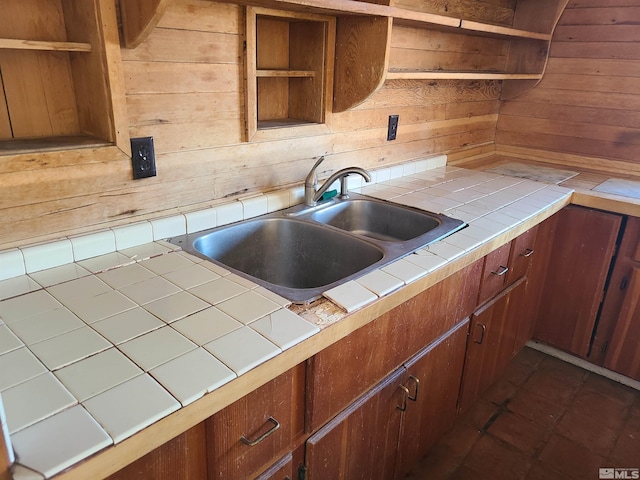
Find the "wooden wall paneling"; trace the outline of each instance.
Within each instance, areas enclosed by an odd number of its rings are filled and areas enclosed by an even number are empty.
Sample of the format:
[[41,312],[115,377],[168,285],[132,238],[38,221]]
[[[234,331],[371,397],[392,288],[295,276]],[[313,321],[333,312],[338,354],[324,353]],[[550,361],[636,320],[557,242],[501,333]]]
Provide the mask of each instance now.
[[[560,18],[551,43],[550,56],[543,79],[536,87],[518,98],[506,101],[503,105],[496,135],[497,149],[506,146],[552,151],[551,156],[574,155],[586,158],[591,157],[592,168],[627,174],[635,171],[638,160],[637,152],[638,124],[635,113],[640,107],[640,96],[636,84],[640,75],[639,34],[631,25],[640,21],[640,9],[632,3],[570,1]],[[527,129],[521,128],[525,122],[531,122]]]
[[161,19],[169,3],[169,0],[120,0],[120,10],[122,19],[123,45],[127,48],[135,48],[148,36]]
[[[336,170],[353,164],[373,169],[441,153],[484,148],[492,143],[495,129],[495,108],[499,101],[500,81],[388,81],[373,95],[352,110],[331,114],[331,129],[319,134],[298,133],[292,129],[279,129],[270,141],[245,142],[245,114],[242,51],[244,24],[244,7],[201,0],[173,0],[151,35],[135,49],[120,49],[117,38],[105,43],[115,54],[106,58],[122,72],[126,104],[114,106],[125,113],[113,116],[117,126],[124,117],[124,127],[115,129],[126,136],[154,136],[159,175],[155,178],[132,182],[129,161],[118,149],[80,149],[72,155],[56,152],[6,157],[0,166],[0,186],[3,192],[0,221],[0,249],[124,224],[133,221],[195,210],[228,201],[238,195],[300,184],[317,157],[327,155],[321,179]],[[386,142],[387,119],[390,114],[400,114],[399,136],[395,142]],[[98,8],[109,10],[111,2],[102,0]],[[112,101],[118,98],[111,83]],[[122,56],[121,64],[113,59]]]
[[392,17],[355,17],[338,17],[336,27],[336,43],[335,76],[333,96],[333,112],[342,112],[361,104],[374,93],[378,91],[383,85],[388,67],[391,39]]

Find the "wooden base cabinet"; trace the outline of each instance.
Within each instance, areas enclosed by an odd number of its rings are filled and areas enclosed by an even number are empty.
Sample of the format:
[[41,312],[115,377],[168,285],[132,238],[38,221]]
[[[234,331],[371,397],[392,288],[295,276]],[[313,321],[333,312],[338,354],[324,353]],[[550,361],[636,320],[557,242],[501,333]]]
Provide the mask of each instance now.
[[307,480],[355,480],[389,480],[403,476],[426,452],[454,421],[456,414],[456,405],[463,365],[468,319],[465,319],[359,398],[308,439],[306,449]]
[[244,480],[255,478],[280,458],[293,450],[296,437],[304,436],[304,406],[305,364],[300,364],[227,407],[206,420],[209,479]]
[[553,247],[550,253],[543,291],[534,334],[536,339],[555,347],[583,358],[587,358],[599,308],[604,295],[605,283],[615,250],[622,217],[611,213],[571,205],[561,210],[555,217],[555,228],[552,235]]
[[626,223],[610,279],[591,352],[589,356],[590,361],[640,381],[640,217],[629,217]]
[[526,278],[522,278],[496,297],[482,306],[472,315],[471,320],[462,385],[459,402],[459,411],[466,411],[485,390],[501,375],[513,356],[518,327],[518,322],[526,291]]
[[457,402],[463,369],[469,321],[466,319],[445,335],[419,353],[405,364],[407,378],[404,385],[409,391],[407,408],[404,414],[398,447],[398,456],[396,466],[396,478],[400,478],[411,469],[451,426],[457,415]]
[[307,396],[308,408],[308,431],[315,431],[409,359],[471,314],[475,307],[482,264],[479,260],[383,315],[317,354],[308,361]]

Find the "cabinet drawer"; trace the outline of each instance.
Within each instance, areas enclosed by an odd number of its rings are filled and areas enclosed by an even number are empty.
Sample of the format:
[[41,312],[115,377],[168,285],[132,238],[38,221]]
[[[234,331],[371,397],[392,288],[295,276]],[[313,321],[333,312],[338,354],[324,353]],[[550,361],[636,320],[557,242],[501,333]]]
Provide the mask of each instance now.
[[524,277],[527,273],[533,257],[535,253],[535,244],[537,233],[537,225],[514,239],[511,245],[510,257],[508,266],[509,270],[507,273],[507,284],[511,284],[520,278]]
[[506,286],[506,277],[509,269],[508,266],[511,244],[508,243],[488,254],[485,258],[478,301],[478,306],[498,294]]
[[209,477],[225,480],[254,478],[258,472],[262,471],[291,449],[295,437],[304,433],[304,400],[305,364],[300,364],[264,385],[206,420],[209,471]]

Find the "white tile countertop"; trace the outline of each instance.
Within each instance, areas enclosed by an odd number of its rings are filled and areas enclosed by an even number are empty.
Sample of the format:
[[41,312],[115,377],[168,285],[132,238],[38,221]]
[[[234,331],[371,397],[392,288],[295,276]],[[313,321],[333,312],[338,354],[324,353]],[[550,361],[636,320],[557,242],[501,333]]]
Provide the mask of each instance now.
[[[287,300],[222,268],[181,251],[160,239],[239,220],[300,203],[300,191],[247,198],[216,208],[44,244],[0,252],[0,391],[17,465],[14,478],[29,478],[36,473],[49,478],[87,457],[130,436],[191,403],[319,332],[330,322],[314,321],[293,312]],[[340,318],[423,277],[549,208],[569,201],[572,190],[530,180],[443,166],[441,157],[373,172],[372,184],[352,186],[361,193],[462,219],[470,225],[464,230],[371,273],[326,292],[325,297],[341,308]]]

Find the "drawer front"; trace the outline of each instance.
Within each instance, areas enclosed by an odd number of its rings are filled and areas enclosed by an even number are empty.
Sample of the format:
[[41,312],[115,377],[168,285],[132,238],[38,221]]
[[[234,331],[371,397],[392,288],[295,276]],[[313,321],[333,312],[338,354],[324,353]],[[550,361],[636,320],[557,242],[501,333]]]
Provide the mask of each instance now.
[[506,278],[509,267],[509,260],[511,245],[512,244],[508,243],[490,253],[485,257],[480,290],[478,301],[478,306],[498,294],[506,286]]
[[509,263],[509,271],[507,274],[507,284],[511,284],[520,278],[524,277],[527,273],[532,260],[535,254],[535,244],[537,233],[537,225],[531,229],[525,232],[512,241]]
[[262,471],[291,449],[295,437],[304,433],[304,404],[305,364],[300,364],[264,385],[206,420],[209,471],[210,477],[225,480],[254,478],[257,472]]

